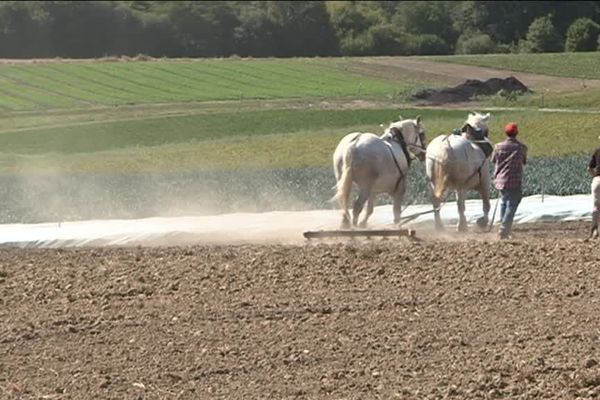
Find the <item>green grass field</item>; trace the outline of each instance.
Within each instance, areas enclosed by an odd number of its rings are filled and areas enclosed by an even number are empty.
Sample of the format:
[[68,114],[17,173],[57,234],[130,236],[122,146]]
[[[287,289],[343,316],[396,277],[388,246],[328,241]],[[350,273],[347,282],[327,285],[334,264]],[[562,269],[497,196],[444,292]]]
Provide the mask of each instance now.
[[559,93],[553,93],[541,91],[519,96],[516,99],[508,101],[500,96],[493,96],[483,99],[482,103],[489,106],[518,108],[523,107],[534,109],[544,108],[545,109],[581,110],[588,111],[597,111],[600,103],[600,89],[587,89],[582,91]]
[[582,52],[578,53],[527,54],[501,54],[483,55],[445,56],[425,57],[435,61],[455,63],[534,73],[556,76],[589,79],[600,79],[600,52]]
[[[445,85],[447,81],[404,70],[367,59],[340,58],[336,59],[157,61],[131,62],[96,62],[0,64],[0,184],[4,189],[0,195],[0,222],[36,222],[60,219],[103,218],[128,218],[157,215],[170,207],[204,213],[333,207],[329,200],[334,181],[330,157],[341,137],[352,131],[382,132],[380,125],[396,120],[399,114],[406,118],[422,115],[428,139],[461,126],[469,110],[416,108],[408,103],[408,96],[417,88]],[[521,138],[529,147],[533,162],[526,169],[526,193],[538,193],[543,181],[548,193],[566,194],[587,192],[589,185],[584,166],[591,149],[600,145],[600,109],[600,91],[554,93],[542,99],[539,92],[508,102],[499,97],[484,98],[470,109],[482,111],[491,106],[515,108],[491,111],[491,139],[496,142],[503,138],[502,127],[511,120],[520,124]],[[423,165],[416,162],[409,175],[410,185],[407,201],[426,202],[428,194]],[[588,55],[576,56],[569,67],[574,77],[590,67]],[[535,72],[555,73],[560,64],[540,62],[525,66]],[[573,112],[551,112],[538,110],[539,106],[569,109]],[[533,59],[544,59],[545,55],[535,55]],[[504,56],[521,59],[523,55]]]
[[[379,124],[395,120],[399,113],[408,118],[422,114],[429,138],[460,126],[466,117],[467,111],[453,109],[443,110],[392,107],[393,99],[387,98],[387,107],[343,109],[347,102],[404,90],[433,82],[420,82],[417,76],[398,77],[391,69],[372,67],[362,59],[296,59],[167,61],[0,64],[0,93],[0,106],[5,108],[0,114],[0,173],[52,170],[95,172],[234,169],[254,167],[263,168],[290,168],[329,165],[332,152],[342,136],[352,131],[382,132]],[[487,98],[478,106],[527,107],[531,110],[492,111],[491,137],[495,142],[502,138],[501,129],[507,121],[520,123],[523,141],[528,142],[532,156],[586,154],[596,144],[600,114],[582,112],[564,113],[539,111],[540,94],[523,96],[510,104],[499,98]],[[520,63],[527,59],[534,60],[528,67],[535,73],[559,69],[559,61],[569,64],[575,74],[595,70],[591,63],[593,54],[499,55],[484,57],[439,57],[435,59],[482,63],[492,60]],[[561,93],[544,99],[544,106],[566,108],[585,102],[593,109],[600,96],[589,93]],[[331,108],[318,105],[326,99]]]
[[218,100],[337,97],[354,96],[391,95],[406,88],[402,83],[354,73],[332,63],[328,65],[310,59],[219,60],[191,61],[105,62],[54,63],[24,64],[0,64],[0,109],[11,111],[65,108],[69,109],[134,104],[201,102]]
[[[172,116],[168,115],[117,121],[107,121],[60,127],[18,129],[0,134],[0,172],[57,170],[94,172],[234,169],[251,167],[266,168],[290,168],[312,166],[328,166],[334,149],[341,137],[352,131],[367,131],[382,134],[381,123],[387,123],[397,118],[398,114],[409,119],[421,114],[430,139],[461,125],[468,114],[462,110],[414,109],[365,109],[361,110],[300,110],[230,111]],[[597,140],[600,114],[578,113],[556,113],[536,111],[492,111],[491,140],[496,141],[503,139],[502,128],[509,120],[518,122],[522,131],[521,138],[529,145],[532,156],[556,156],[588,153]]]

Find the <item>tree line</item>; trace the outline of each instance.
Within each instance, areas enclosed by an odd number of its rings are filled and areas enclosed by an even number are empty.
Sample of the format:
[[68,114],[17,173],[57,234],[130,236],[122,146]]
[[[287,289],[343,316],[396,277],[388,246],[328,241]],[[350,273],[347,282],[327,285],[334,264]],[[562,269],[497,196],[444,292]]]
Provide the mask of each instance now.
[[0,58],[89,58],[109,56],[132,56],[143,54],[154,57],[250,57],[345,56],[464,54],[522,52],[596,51],[599,47],[600,19],[600,1],[140,1],[0,1]]

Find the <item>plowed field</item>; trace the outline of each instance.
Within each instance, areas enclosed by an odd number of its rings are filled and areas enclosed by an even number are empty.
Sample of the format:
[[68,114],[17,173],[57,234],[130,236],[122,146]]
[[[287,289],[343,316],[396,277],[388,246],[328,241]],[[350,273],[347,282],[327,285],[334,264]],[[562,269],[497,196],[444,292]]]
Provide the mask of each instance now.
[[514,240],[426,240],[416,243],[400,240],[348,242],[291,246],[271,245],[61,249],[0,249],[0,399],[295,399],[384,399],[591,398],[600,395],[600,255],[599,242],[585,241],[587,222],[517,227]]

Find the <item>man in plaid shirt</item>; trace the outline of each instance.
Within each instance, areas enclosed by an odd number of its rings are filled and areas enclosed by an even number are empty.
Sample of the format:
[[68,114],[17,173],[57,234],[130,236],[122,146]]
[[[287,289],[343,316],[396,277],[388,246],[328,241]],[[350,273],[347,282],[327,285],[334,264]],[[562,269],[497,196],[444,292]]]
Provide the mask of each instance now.
[[594,153],[588,165],[588,171],[592,178],[591,190],[593,198],[593,205],[592,222],[591,237],[596,239],[599,235],[598,228],[600,217],[600,147],[594,151]]
[[514,123],[509,123],[505,128],[505,132],[508,137],[506,140],[495,145],[492,157],[492,161],[495,165],[495,187],[499,190],[501,197],[501,204],[500,213],[501,225],[499,234],[501,239],[507,239],[511,232],[513,219],[519,204],[522,198],[522,187],[523,166],[527,161],[527,147],[516,139],[518,132],[518,126]]

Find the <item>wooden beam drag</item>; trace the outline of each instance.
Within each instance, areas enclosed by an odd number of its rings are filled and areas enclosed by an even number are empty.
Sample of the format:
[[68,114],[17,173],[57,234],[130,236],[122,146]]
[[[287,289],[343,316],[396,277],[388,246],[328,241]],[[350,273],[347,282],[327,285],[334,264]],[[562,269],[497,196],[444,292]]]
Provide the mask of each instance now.
[[306,239],[315,239],[336,238],[347,237],[351,238],[364,237],[368,238],[373,237],[404,237],[415,238],[415,230],[409,229],[388,229],[386,230],[331,230],[309,231],[304,232],[303,235]]

